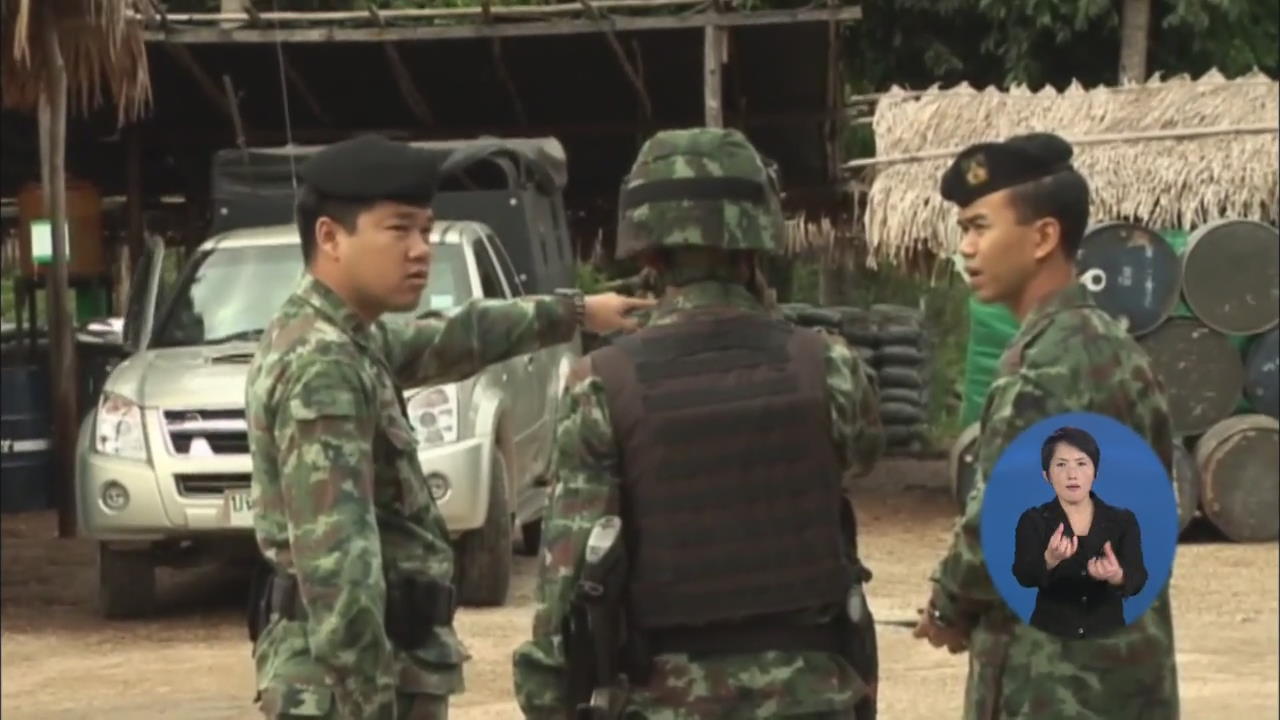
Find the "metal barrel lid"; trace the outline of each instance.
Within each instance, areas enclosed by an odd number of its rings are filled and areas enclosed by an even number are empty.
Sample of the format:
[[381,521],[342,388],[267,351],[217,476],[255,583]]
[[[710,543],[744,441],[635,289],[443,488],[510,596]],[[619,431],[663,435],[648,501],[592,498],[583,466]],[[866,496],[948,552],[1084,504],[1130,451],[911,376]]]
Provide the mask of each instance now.
[[1199,471],[1193,456],[1180,441],[1175,441],[1173,449],[1172,466],[1172,479],[1177,507],[1179,523],[1179,532],[1185,529],[1195,515],[1199,504],[1200,484]]
[[1280,235],[1275,227],[1251,220],[1222,220],[1202,226],[1191,235],[1182,262],[1182,279],[1183,295],[1191,309],[1204,324],[1221,332],[1232,334],[1251,334],[1264,332],[1280,324]]
[[1248,351],[1245,367],[1245,394],[1254,410],[1274,418],[1280,418],[1280,328],[1274,328],[1256,339]]
[[953,444],[949,454],[948,473],[951,484],[951,490],[959,512],[963,514],[967,499],[975,483],[977,472],[976,456],[977,444],[980,434],[980,423],[972,423],[961,432]]
[[1239,354],[1226,336],[1191,318],[1171,318],[1138,340],[1149,356],[1155,372],[1161,379],[1168,395],[1169,409],[1175,435],[1195,435],[1205,431],[1215,423],[1229,416],[1235,409],[1241,396],[1244,380],[1243,364]]
[[1086,233],[1077,254],[1076,262],[1079,280],[1091,293],[1100,307],[1124,324],[1132,335],[1141,335],[1154,329],[1168,317],[1178,302],[1181,286],[1181,265],[1177,253],[1161,235],[1140,225],[1123,222],[1111,222],[1093,226]]
[[1262,414],[1246,414],[1231,417],[1213,426],[1198,441],[1195,448],[1195,459],[1200,472],[1200,488],[1201,504],[1205,517],[1230,539],[1237,542],[1253,542],[1274,540],[1280,537],[1280,421]]

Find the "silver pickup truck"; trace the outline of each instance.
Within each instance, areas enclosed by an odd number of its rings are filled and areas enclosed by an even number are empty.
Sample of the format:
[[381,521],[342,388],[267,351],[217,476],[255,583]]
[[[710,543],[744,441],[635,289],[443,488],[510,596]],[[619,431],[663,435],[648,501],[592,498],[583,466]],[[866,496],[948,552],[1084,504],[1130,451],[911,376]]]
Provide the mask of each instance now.
[[[110,372],[95,410],[86,417],[79,434],[76,489],[81,534],[99,541],[99,608],[108,617],[144,616],[155,607],[155,568],[253,556],[248,443],[243,401],[247,369],[262,330],[303,272],[298,233],[292,225],[237,230],[214,237],[200,247],[170,291],[160,287],[163,248],[153,245],[139,268],[124,323],[123,342],[130,354]],[[572,359],[580,353],[580,339],[493,365],[463,382],[405,390],[406,405],[419,440],[419,454],[429,487],[456,542],[460,599],[470,605],[502,605],[507,598],[514,528],[520,528],[525,551],[536,552],[560,390]],[[428,311],[447,313],[474,298],[516,298],[524,291],[503,246],[488,227],[476,222],[442,221],[432,230],[433,258],[429,282],[416,312],[387,316],[386,322],[401,322]]]

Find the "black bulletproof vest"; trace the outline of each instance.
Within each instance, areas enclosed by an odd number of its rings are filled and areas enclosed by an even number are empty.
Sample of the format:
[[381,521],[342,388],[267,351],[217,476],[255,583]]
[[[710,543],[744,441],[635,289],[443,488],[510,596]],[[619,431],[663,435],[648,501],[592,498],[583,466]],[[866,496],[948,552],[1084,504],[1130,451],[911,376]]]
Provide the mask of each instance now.
[[591,354],[593,371],[604,381],[614,433],[621,451],[623,486],[621,501],[632,570],[628,585],[629,616],[643,630],[730,622],[843,602],[854,576],[841,528],[842,486],[839,466],[832,442],[825,368],[825,340],[815,333],[760,315],[734,311],[697,311],[684,322],[648,328]]

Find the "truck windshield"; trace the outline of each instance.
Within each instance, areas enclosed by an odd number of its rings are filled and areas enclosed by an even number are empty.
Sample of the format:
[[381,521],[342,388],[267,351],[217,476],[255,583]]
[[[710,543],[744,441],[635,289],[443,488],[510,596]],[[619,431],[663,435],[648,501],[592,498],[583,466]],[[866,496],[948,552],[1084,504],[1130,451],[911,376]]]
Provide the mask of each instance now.
[[[300,248],[295,244],[227,246],[203,252],[194,257],[179,278],[157,320],[152,347],[176,347],[256,340],[295,286],[303,270]],[[446,311],[469,300],[473,296],[461,246],[434,244],[429,280],[416,311],[396,314],[392,317],[409,317],[430,310]]]

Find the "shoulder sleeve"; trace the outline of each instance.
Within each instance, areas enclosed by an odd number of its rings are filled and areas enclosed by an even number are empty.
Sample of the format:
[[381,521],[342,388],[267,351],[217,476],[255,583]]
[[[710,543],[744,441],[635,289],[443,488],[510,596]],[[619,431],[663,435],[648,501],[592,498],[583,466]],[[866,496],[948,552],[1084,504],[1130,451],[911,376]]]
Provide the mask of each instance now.
[[570,300],[552,296],[533,296],[512,300],[472,300],[446,319],[427,318],[410,321],[388,321],[382,324],[387,359],[401,384],[407,387],[428,383],[456,381],[472,376],[488,365],[549,346],[570,341],[576,330],[576,316]]
[[608,513],[620,485],[618,453],[612,431],[604,389],[599,378],[589,376],[578,381],[568,391],[557,426],[554,485],[543,525],[543,537],[532,639],[518,648],[513,657],[515,692],[520,708],[529,717],[562,717],[570,710],[564,689],[567,681],[563,626],[569,612],[586,542],[596,521]]
[[841,341],[824,336],[824,357],[831,422],[832,441],[846,478],[863,476],[870,472],[883,453],[885,441],[879,413],[879,404],[875,384],[862,360]]
[[276,417],[274,430],[280,453],[281,482],[292,564],[307,615],[307,634],[312,656],[333,675],[336,697],[344,717],[370,717],[387,702],[393,702],[395,679],[391,648],[382,625],[385,593],[380,542],[373,501],[373,461],[371,453],[377,418],[356,366],[327,358],[322,362],[303,361]]

